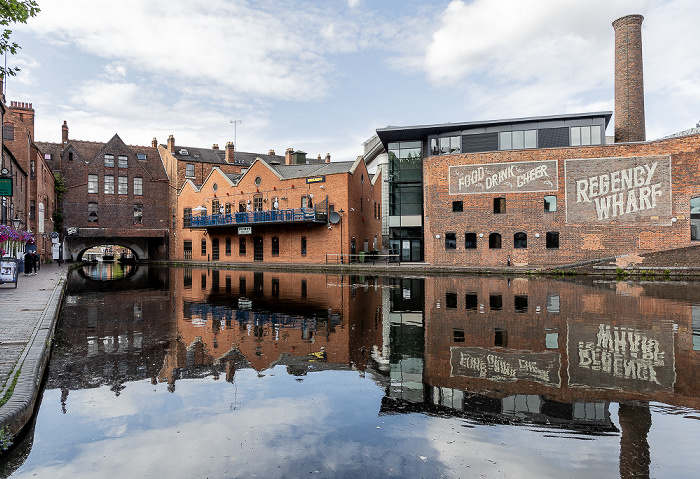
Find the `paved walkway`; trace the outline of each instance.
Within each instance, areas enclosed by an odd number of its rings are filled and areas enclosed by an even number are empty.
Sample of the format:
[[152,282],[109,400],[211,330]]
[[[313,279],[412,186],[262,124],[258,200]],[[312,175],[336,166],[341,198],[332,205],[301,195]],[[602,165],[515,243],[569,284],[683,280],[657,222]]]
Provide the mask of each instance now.
[[0,403],[10,389],[11,395],[5,404],[0,407],[0,429],[8,426],[10,432],[14,435],[22,428],[31,417],[38,394],[42,377],[50,355],[50,349],[53,333],[60,309],[68,268],[65,263],[60,267],[54,264],[43,264],[36,275],[26,276],[20,272],[17,287],[12,283],[0,284]]

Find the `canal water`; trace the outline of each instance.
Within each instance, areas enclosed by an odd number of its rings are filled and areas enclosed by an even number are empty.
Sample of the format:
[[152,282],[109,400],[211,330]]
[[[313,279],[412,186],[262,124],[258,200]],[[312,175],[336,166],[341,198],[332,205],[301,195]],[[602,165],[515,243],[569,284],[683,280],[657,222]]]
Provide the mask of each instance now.
[[147,478],[396,477],[404,478],[529,477],[697,477],[700,470],[700,293],[699,284],[661,281],[631,282],[602,279],[566,280],[519,277],[392,277],[107,265],[97,264],[71,274],[41,403],[33,428],[11,451],[0,456],[0,476],[18,478],[143,477]]

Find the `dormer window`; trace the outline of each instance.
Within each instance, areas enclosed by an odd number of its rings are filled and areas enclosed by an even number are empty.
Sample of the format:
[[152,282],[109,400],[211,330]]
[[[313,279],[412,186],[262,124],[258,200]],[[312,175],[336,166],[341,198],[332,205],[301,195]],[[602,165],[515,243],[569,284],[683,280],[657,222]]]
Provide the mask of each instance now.
[[184,156],[188,156],[189,154],[188,150],[184,149],[180,149],[179,152],[179,154]]
[[138,154],[137,155],[137,159],[140,160],[147,160],[147,155],[144,153],[140,153]]

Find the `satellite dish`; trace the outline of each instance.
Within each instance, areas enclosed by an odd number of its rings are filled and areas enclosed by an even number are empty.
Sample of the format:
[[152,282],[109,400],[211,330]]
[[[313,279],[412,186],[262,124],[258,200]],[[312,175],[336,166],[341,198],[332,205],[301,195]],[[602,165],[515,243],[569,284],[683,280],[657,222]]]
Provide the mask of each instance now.
[[334,211],[330,213],[329,218],[330,223],[335,224],[337,224],[340,220],[341,218],[339,213]]

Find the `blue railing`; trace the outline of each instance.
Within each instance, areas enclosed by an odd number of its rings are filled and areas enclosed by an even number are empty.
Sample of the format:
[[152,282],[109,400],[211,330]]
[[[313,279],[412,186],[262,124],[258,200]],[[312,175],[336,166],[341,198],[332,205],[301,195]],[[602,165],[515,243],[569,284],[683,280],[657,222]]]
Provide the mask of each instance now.
[[274,223],[311,222],[326,222],[326,212],[320,213],[313,208],[300,208],[298,209],[289,209],[234,213],[228,214],[221,214],[201,216],[192,216],[190,219],[190,228],[217,226]]

